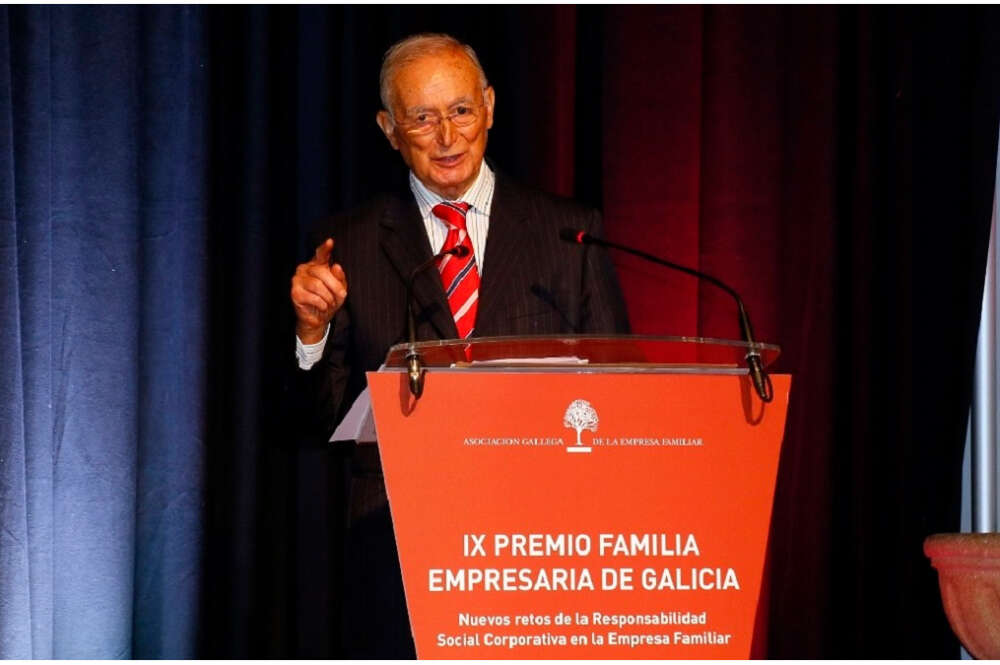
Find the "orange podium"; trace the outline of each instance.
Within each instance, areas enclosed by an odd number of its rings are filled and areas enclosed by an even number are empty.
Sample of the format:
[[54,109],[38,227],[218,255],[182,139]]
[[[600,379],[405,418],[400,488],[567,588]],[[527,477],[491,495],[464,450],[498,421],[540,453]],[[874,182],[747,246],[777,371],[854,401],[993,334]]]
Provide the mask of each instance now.
[[[579,337],[486,338],[468,342],[429,342],[393,347],[382,370],[368,374],[378,440],[417,655],[421,658],[488,658],[701,659],[749,658],[791,379],[789,375],[772,375],[774,401],[765,405],[754,393],[743,364],[746,344],[691,338]],[[411,348],[419,353],[425,368],[423,396],[415,400],[410,391],[403,357]],[[756,344],[765,366],[777,356],[777,347]]]

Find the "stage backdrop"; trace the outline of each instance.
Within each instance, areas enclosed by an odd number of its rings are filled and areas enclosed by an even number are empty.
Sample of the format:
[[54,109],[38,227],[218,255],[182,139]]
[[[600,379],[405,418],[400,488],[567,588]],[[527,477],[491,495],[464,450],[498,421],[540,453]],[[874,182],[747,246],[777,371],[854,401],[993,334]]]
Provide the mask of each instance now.
[[[115,7],[4,7],[0,12],[0,323],[7,341],[0,349],[0,658],[333,657],[340,655],[344,466],[341,453],[298,447],[284,401],[293,322],[287,294],[293,267],[311,251],[302,240],[313,219],[365,200],[402,167],[375,127],[379,55],[395,40],[414,31],[445,30],[475,45],[498,95],[488,153],[500,169],[534,185],[601,207],[610,237],[714,273],[742,292],[761,339],[784,346],[778,369],[795,375],[770,544],[770,590],[762,605],[756,654],[774,657],[953,657],[958,654],[919,543],[932,532],[957,530],[960,469],[993,189],[1000,101],[996,10],[991,8],[541,7]],[[617,260],[635,332],[737,337],[732,304],[707,287],[619,256]]]

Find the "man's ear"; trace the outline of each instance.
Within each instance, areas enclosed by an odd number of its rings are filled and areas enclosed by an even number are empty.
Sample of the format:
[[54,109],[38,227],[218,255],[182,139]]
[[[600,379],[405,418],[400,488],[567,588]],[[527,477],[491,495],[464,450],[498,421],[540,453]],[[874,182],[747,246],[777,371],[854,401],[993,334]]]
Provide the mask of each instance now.
[[495,103],[495,94],[492,86],[488,86],[484,91],[484,105],[486,109],[485,119],[486,123],[485,125],[487,129],[492,128],[493,122]]
[[399,149],[398,143],[394,130],[395,128],[394,123],[389,113],[384,110],[380,110],[376,116],[376,121],[382,131],[395,151]]

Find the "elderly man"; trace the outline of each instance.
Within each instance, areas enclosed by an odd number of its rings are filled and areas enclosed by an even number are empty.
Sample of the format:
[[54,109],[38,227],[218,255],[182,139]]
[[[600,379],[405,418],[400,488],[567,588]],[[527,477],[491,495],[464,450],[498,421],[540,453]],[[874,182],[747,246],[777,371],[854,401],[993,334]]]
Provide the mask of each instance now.
[[[305,407],[301,416],[318,436],[328,437],[339,418],[365,385],[364,372],[378,368],[390,346],[403,340],[406,282],[413,269],[441,250],[463,245],[470,250],[465,257],[452,256],[419,276],[414,285],[414,311],[419,339],[442,339],[507,335],[627,332],[627,318],[613,268],[602,250],[571,245],[559,240],[559,228],[570,227],[601,235],[600,215],[573,202],[522,187],[484,162],[488,133],[494,121],[495,95],[473,49],[444,34],[409,36],[386,51],[380,75],[381,109],[375,121],[409,168],[408,188],[386,194],[322,225],[313,258],[298,266],[292,281],[291,297],[297,319],[297,390]],[[353,464],[351,527],[356,553],[348,553],[349,589],[345,615],[355,620],[347,638],[356,648],[348,655],[402,657],[412,654],[377,454],[371,447],[358,447]]]

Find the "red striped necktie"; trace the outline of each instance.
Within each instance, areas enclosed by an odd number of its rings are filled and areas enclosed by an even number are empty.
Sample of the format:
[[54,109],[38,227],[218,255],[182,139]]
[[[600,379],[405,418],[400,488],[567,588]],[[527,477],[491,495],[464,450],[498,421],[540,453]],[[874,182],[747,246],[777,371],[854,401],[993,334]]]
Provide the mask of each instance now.
[[470,205],[464,202],[444,202],[433,207],[432,213],[447,224],[449,231],[441,251],[446,251],[460,245],[464,246],[469,250],[464,258],[449,255],[440,260],[438,267],[442,282],[456,326],[459,338],[468,338],[472,333],[475,326],[480,278],[472,246],[466,227],[466,215]]

